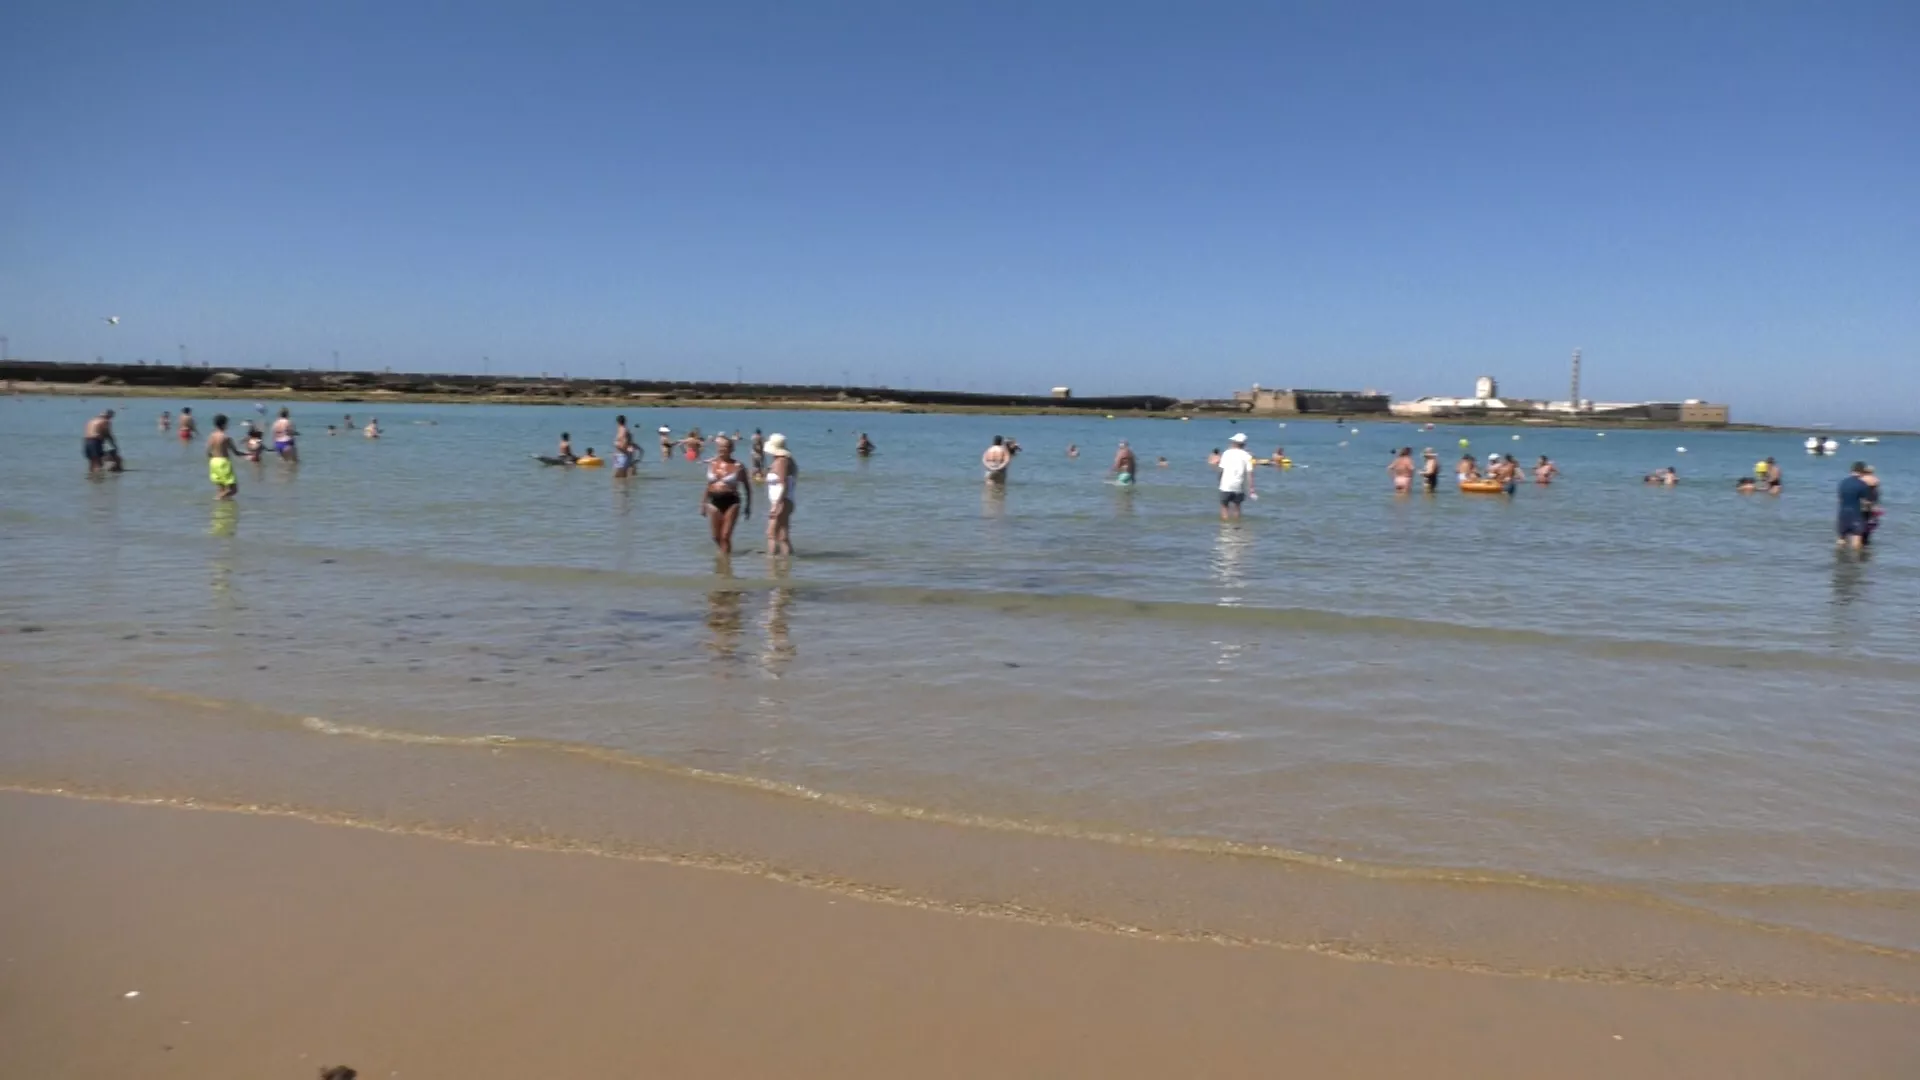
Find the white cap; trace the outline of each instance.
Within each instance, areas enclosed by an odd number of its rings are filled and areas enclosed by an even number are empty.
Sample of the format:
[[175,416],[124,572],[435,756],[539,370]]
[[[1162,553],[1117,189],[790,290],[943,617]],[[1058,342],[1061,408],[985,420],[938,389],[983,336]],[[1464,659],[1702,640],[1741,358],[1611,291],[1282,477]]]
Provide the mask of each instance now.
[[1248,436],[1243,433],[1236,433],[1227,440],[1231,443],[1242,444],[1248,441]]

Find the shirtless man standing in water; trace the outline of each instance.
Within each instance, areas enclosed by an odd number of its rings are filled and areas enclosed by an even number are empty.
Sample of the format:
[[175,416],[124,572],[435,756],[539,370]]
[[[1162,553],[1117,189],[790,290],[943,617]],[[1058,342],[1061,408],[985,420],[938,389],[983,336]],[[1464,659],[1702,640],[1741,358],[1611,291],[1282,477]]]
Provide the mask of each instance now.
[[1411,492],[1416,468],[1412,456],[1411,447],[1402,447],[1388,467],[1396,494],[1407,494]]
[[618,415],[616,419],[616,433],[614,439],[614,477],[619,478],[631,475],[637,459],[637,447],[634,442],[625,415]]
[[84,430],[84,451],[90,475],[101,471],[106,467],[109,447],[116,460],[119,453],[111,422],[115,414],[111,408],[89,420]]
[[1511,455],[1498,456],[1498,461],[1490,468],[1491,478],[1502,485],[1505,494],[1511,496],[1516,492],[1518,468],[1517,464]]
[[995,435],[992,444],[982,455],[982,464],[986,473],[985,478],[988,483],[1002,484],[1006,482],[1011,456],[1005,445],[1004,437]]
[[272,426],[272,440],[274,448],[282,459],[294,464],[298,464],[297,433],[290,418],[290,409],[282,407]]
[[1124,486],[1131,485],[1134,481],[1136,469],[1136,457],[1127,442],[1120,441],[1112,467],[1112,471],[1115,483]]
[[213,418],[213,429],[206,442],[205,451],[209,461],[209,478],[217,490],[216,500],[231,500],[237,493],[237,481],[232,462],[232,440],[226,431],[227,417],[222,413]]
[[1425,448],[1423,452],[1423,461],[1420,474],[1424,482],[1426,492],[1432,494],[1436,492],[1441,470],[1441,465],[1437,452],[1431,448]]

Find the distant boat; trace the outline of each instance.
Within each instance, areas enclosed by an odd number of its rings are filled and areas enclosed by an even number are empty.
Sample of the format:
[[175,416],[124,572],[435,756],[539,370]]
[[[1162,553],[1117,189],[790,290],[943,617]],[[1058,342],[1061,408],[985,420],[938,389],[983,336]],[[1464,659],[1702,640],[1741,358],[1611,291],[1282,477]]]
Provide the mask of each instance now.
[[1857,437],[1849,439],[1850,443],[1861,445],[1877,445],[1880,441],[1879,437],[1871,436]]
[[1837,452],[1840,444],[1835,440],[1830,438],[1823,440],[1817,436],[1810,436],[1803,442],[1807,453],[1817,455],[1829,455]]

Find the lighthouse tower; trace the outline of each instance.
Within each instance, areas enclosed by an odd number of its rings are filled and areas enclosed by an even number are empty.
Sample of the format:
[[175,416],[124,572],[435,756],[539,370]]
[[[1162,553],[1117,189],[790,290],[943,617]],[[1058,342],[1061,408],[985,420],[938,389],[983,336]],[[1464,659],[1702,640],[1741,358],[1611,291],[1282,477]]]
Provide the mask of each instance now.
[[1497,384],[1495,378],[1486,374],[1477,378],[1475,385],[1475,399],[1483,401],[1491,400],[1497,397]]

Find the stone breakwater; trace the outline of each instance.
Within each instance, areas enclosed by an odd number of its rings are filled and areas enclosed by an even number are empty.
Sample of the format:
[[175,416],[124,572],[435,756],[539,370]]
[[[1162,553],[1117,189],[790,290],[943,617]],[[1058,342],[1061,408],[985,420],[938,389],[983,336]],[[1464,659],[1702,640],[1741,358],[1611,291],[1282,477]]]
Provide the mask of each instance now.
[[1166,412],[1184,404],[1178,399],[1153,394],[1085,398],[898,388],[487,375],[164,365],[106,365],[13,360],[0,363],[0,380],[45,385],[118,389],[392,396],[443,399],[554,401],[585,400],[633,400],[659,404],[718,402],[795,406],[846,406],[1005,409],[1062,409],[1109,412]]

